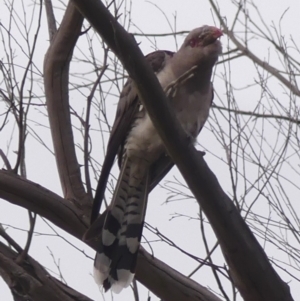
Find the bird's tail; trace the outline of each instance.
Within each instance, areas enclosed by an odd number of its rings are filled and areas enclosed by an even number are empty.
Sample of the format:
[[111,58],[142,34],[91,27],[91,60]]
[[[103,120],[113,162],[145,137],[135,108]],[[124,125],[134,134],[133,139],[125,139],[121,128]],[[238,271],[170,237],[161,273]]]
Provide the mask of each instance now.
[[103,286],[106,292],[110,288],[117,293],[130,284],[134,276],[138,250],[141,238],[147,202],[149,181],[148,163],[143,159],[136,159],[125,158],[122,167],[115,191],[113,197],[111,209],[108,212],[105,220],[98,250],[94,263],[94,276],[95,280],[99,286]]

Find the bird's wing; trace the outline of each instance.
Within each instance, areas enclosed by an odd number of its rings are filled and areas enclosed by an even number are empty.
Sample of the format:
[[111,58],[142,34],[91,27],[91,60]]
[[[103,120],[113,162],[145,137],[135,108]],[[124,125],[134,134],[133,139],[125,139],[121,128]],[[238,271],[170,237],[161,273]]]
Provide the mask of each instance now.
[[[103,164],[94,199],[91,215],[91,224],[95,221],[98,215],[104,195],[109,175],[117,153],[119,154],[119,167],[121,161],[122,147],[133,120],[134,117],[139,109],[140,102],[136,88],[131,78],[129,78],[124,87],[121,93],[118,105],[115,119],[110,136],[107,148],[107,153]],[[155,73],[157,73],[164,68],[166,61],[175,53],[168,51],[156,51],[147,55],[146,59]],[[170,159],[166,157],[161,162],[167,167],[161,166],[150,174],[155,175],[155,179],[151,178],[150,183],[152,182],[156,184],[150,186],[153,188],[159,181],[156,179],[162,179],[171,168],[173,164]]]

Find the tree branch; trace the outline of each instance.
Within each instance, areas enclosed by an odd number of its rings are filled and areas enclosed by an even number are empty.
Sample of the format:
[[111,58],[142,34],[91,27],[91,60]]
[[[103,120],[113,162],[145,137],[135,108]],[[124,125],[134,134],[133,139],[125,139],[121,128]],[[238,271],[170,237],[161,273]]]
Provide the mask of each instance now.
[[49,274],[41,265],[28,255],[26,257],[22,263],[17,263],[15,260],[18,255],[17,253],[7,246],[0,242],[0,274],[10,288],[15,300],[53,301],[92,301],[92,300],[60,282]]
[[[138,263],[136,273],[136,278],[150,290],[163,300],[170,301],[188,301],[192,300],[203,301],[220,301],[222,300],[207,289],[193,280],[179,273],[161,261],[157,260],[141,247],[138,256]],[[146,266],[148,270],[144,270]]]
[[71,120],[70,115],[68,90],[69,76],[69,67],[75,45],[79,36],[83,20],[82,16],[75,8],[72,3],[69,3],[59,29],[54,36],[45,57],[44,64],[44,81],[46,100],[57,165],[58,170],[63,191],[65,198],[74,201],[79,207],[83,207],[86,215],[90,213],[91,200],[86,193],[81,179],[80,168],[76,156]]
[[[11,203],[35,212],[44,217],[60,228],[77,238],[81,240],[87,229],[89,224],[89,217],[84,216],[81,220],[82,215],[76,206],[43,187],[10,172],[0,170],[0,197]],[[155,258],[141,248],[138,257],[138,261],[136,275],[136,279],[143,284],[153,292],[161,299],[168,301],[220,301],[220,299],[208,291],[207,289],[181,274],[159,260]],[[98,238],[95,234],[93,239],[84,242],[97,251],[98,245]],[[101,224],[99,230],[95,229],[95,233],[99,236],[101,232]]]
[[0,197],[8,201],[13,204],[20,206],[38,214],[46,218],[62,229],[80,239],[86,230],[89,220],[89,216],[84,216],[80,210],[76,206],[43,187],[39,185],[14,174],[15,173],[0,170]]
[[289,288],[279,277],[271,265],[266,255],[229,197],[224,193],[215,176],[210,170],[203,159],[192,145],[188,144],[184,133],[172,109],[168,104],[164,94],[156,78],[133,39],[117,22],[101,2],[97,0],[72,0],[75,5],[102,37],[119,58],[135,82],[142,100],[153,122],[169,153],[179,169],[210,222],[220,243],[225,258],[229,266],[231,274],[237,287],[246,301],[289,301],[293,300],[289,292]]
[[290,81],[280,74],[280,72],[275,68],[269,64],[265,61],[263,61],[260,59],[250,51],[248,47],[245,46],[240,42],[238,40],[235,36],[233,32],[229,29],[224,21],[224,18],[222,17],[213,0],[209,0],[209,1],[223,28],[223,32],[228,35],[230,39],[241,52],[249,58],[255,63],[274,76],[296,95],[300,97],[300,91],[297,86],[293,85]]
[[261,118],[268,119],[266,118],[281,120],[285,120],[295,124],[300,125],[300,119],[296,119],[288,116],[284,116],[273,114],[264,114],[247,111],[232,109],[219,106],[213,104],[212,107],[217,109],[220,110],[229,112],[237,114],[251,116],[255,118]]

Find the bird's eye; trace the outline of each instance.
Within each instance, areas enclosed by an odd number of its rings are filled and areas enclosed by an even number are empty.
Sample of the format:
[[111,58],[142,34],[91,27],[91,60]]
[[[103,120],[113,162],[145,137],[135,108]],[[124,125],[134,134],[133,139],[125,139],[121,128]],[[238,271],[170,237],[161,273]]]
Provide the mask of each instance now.
[[194,38],[195,39],[191,39],[189,43],[189,45],[193,48],[197,45],[198,39]]

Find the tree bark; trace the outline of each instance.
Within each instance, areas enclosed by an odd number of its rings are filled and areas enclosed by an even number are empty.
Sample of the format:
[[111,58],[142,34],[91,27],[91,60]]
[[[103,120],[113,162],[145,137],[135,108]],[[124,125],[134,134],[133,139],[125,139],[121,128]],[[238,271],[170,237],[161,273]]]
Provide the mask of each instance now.
[[59,29],[54,35],[44,60],[44,81],[46,100],[54,148],[58,171],[63,192],[65,198],[73,202],[84,209],[84,214],[89,215],[92,201],[88,196],[85,191],[81,178],[80,168],[76,156],[75,147],[70,114],[69,97],[69,67],[75,45],[80,34],[83,18],[71,2],[67,6],[66,11]]
[[17,258],[18,254],[7,246],[0,242],[0,274],[10,288],[14,297],[14,301],[25,301],[29,300],[40,301],[92,301],[92,300],[69,287],[50,275],[42,266],[31,257],[27,255],[26,259],[20,263],[17,263],[15,259]]
[[[89,217],[82,217],[81,211],[73,204],[41,186],[7,171],[0,171],[0,197],[11,203],[22,207],[37,213],[78,239],[82,239],[83,235],[87,230],[89,223]],[[141,248],[138,257],[136,279],[144,285],[161,299],[167,301],[221,301],[218,297],[213,294],[207,289],[181,274],[159,260],[155,258]],[[98,237],[94,236],[91,240],[85,242],[91,247],[96,250],[98,245],[97,241]],[[9,274],[10,268],[7,264],[1,274],[6,281],[6,274]],[[101,229],[95,232],[100,234]],[[7,282],[10,287],[10,281]]]

